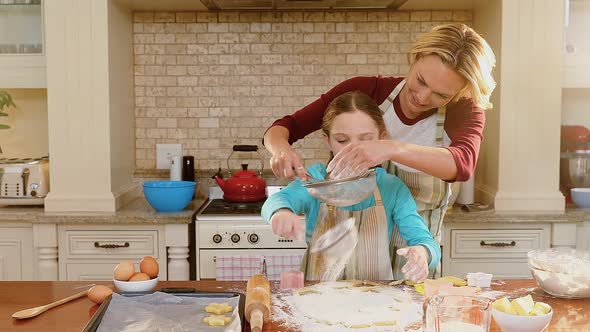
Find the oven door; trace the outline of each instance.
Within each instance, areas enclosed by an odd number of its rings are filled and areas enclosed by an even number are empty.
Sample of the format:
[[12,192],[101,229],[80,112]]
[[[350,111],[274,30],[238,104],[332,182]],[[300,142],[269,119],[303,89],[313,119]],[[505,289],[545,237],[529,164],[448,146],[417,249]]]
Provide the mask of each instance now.
[[[299,270],[300,263],[306,249],[300,248],[298,249],[238,249],[234,250],[230,249],[203,249],[199,250],[199,279],[217,279],[216,276],[221,274],[217,274],[217,258],[223,256],[225,259],[232,258],[239,262],[239,257],[246,256],[254,256],[261,257],[263,270],[256,273],[266,272],[267,277],[271,280],[279,280],[281,271]],[[238,265],[231,267],[224,265],[224,269],[240,269]],[[235,275],[240,275],[242,271],[235,270]],[[239,280],[248,280],[247,276],[244,277]],[[243,274],[246,275],[248,271],[243,271]]]

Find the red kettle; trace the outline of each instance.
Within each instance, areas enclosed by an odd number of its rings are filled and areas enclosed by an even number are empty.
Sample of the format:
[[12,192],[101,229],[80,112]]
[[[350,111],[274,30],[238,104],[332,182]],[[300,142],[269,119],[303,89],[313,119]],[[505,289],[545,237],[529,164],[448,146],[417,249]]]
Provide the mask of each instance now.
[[[256,173],[248,170],[248,164],[242,164],[242,170],[237,171],[232,177],[226,180],[221,179],[219,176],[215,176],[215,180],[224,193],[223,199],[233,202],[255,202],[260,201],[266,198],[266,183],[262,177],[258,177]],[[262,173],[264,165],[264,160],[258,151],[258,146],[254,145],[234,145],[233,150],[227,160],[228,170],[229,168],[229,161],[233,153],[237,151],[248,152],[257,152],[260,156],[262,163],[260,175]]]

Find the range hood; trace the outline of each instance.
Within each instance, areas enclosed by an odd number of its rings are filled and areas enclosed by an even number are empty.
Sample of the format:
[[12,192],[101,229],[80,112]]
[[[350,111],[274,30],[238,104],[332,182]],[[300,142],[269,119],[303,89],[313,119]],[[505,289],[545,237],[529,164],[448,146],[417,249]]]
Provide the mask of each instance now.
[[409,0],[200,0],[201,3],[210,10],[269,10],[308,9],[396,9]]

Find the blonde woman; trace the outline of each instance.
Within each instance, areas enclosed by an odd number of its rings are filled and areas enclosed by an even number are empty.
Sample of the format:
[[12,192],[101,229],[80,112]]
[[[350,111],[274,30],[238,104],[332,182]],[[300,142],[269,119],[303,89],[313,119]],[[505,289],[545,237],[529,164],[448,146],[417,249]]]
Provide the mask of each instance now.
[[[356,204],[336,209],[323,205],[308,193],[300,179],[295,180],[282,190],[268,198],[262,208],[262,215],[265,221],[270,223],[274,232],[282,237],[291,238],[303,235],[303,225],[298,214],[306,214],[305,231],[306,239],[310,244],[336,223],[336,214],[342,217],[354,217],[359,239],[350,258],[344,257],[346,267],[343,273],[338,269],[334,275],[334,261],[328,261],[320,254],[308,252],[302,266],[306,280],[327,280],[338,278],[368,280],[392,280],[395,272],[413,281],[421,282],[428,276],[429,269],[434,269],[440,261],[440,248],[429,232],[425,222],[417,212],[415,203],[408,189],[399,178],[378,167],[376,171],[377,188],[370,197]],[[375,101],[363,93],[356,91],[343,94],[333,100],[327,108],[323,118],[322,129],[326,142],[332,153],[337,154],[352,144],[376,141],[387,135],[386,128],[381,111]],[[394,234],[399,234],[409,245],[390,254],[389,243]],[[316,178],[326,178],[326,166],[320,162],[308,167],[308,172]],[[393,272],[392,263],[398,255],[408,262]]]
[[[468,26],[458,23],[437,26],[432,31],[420,35],[408,53],[410,67],[406,77],[356,77],[338,84],[315,101],[296,112],[274,122],[264,135],[264,145],[272,155],[270,164],[276,177],[292,178],[296,175],[306,180],[305,171],[301,158],[291,146],[294,142],[319,129],[327,106],[334,98],[349,91],[359,90],[370,96],[379,106],[383,113],[389,137],[378,140],[353,143],[341,150],[329,164],[328,169],[334,178],[344,177],[356,174],[369,167],[386,162],[387,170],[401,178],[410,189],[417,203],[418,211],[425,219],[433,236],[440,241],[442,222],[451,192],[450,184],[457,181],[466,181],[472,176],[477,160],[485,123],[485,110],[491,108],[490,97],[495,87],[492,70],[495,65],[495,57],[490,47],[484,39]],[[391,241],[391,250],[403,246],[403,241],[398,235]]]

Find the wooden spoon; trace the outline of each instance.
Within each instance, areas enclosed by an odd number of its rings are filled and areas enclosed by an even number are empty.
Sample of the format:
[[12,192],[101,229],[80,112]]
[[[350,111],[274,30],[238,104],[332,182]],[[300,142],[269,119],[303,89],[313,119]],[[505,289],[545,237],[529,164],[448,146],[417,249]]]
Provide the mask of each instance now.
[[26,309],[16,312],[12,314],[12,318],[19,319],[25,319],[29,318],[34,317],[52,308],[68,302],[73,300],[87,295],[88,291],[89,290],[85,290],[85,291],[78,293],[60,300],[53,302],[49,304],[32,308]]

